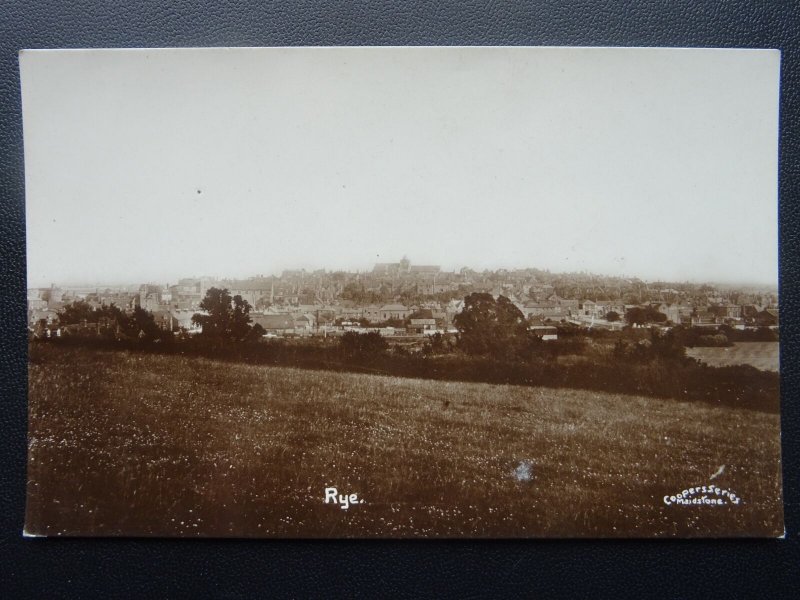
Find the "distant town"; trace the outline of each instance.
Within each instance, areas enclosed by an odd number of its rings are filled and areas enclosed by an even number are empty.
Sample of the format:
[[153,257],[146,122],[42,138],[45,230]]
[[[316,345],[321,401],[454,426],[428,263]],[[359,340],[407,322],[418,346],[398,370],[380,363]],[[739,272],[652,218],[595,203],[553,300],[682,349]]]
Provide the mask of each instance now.
[[113,305],[124,311],[145,310],[152,314],[157,325],[164,330],[189,334],[200,333],[200,325],[191,317],[202,312],[200,305],[209,288],[227,289],[233,297],[239,296],[250,305],[250,319],[264,329],[266,337],[324,335],[342,331],[376,331],[387,336],[422,336],[455,331],[452,320],[462,310],[465,296],[479,291],[496,297],[505,296],[521,311],[533,330],[538,329],[547,337],[555,331],[553,325],[570,323],[586,327],[617,330],[626,325],[717,327],[724,325],[737,328],[779,326],[777,290],[693,283],[656,282],[581,273],[559,274],[533,268],[510,270],[477,271],[466,267],[450,273],[435,265],[415,265],[406,257],[396,263],[378,263],[368,272],[286,270],[279,276],[255,276],[244,280],[189,276],[174,283],[143,283],[104,288],[55,285],[28,290],[28,322],[32,332],[37,327],[49,336],[58,334],[59,311],[78,299],[95,308]]

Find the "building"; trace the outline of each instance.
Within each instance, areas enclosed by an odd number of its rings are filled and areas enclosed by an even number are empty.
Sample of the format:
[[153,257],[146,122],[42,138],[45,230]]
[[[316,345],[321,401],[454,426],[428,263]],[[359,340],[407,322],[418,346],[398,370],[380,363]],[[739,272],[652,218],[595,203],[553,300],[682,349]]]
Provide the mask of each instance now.
[[232,297],[238,295],[248,302],[252,307],[256,307],[260,301],[269,302],[271,305],[274,301],[274,278],[257,277],[246,280],[232,280],[221,282],[221,286],[228,289]]
[[779,313],[777,309],[768,308],[758,313],[758,314],[755,320],[758,326],[769,327],[775,327],[779,325]]
[[410,324],[407,329],[409,333],[418,334],[423,334],[426,332],[436,331],[437,327],[436,319],[432,318],[422,318],[418,319],[410,319]]
[[422,283],[417,285],[417,292],[423,295],[433,295],[457,290],[458,288],[457,284],[451,283]]
[[251,325],[259,324],[267,333],[278,334],[294,333],[295,327],[295,321],[292,315],[288,313],[276,314],[268,314],[250,313],[251,321]]
[[552,302],[526,302],[520,309],[526,319],[538,319],[543,320],[547,319],[559,321],[568,317],[569,315],[568,311],[560,305]]
[[370,305],[364,309],[364,317],[371,323],[377,323],[384,322],[391,319],[398,320],[406,320],[413,312],[411,309],[401,304],[387,304],[382,306]]
[[434,276],[442,270],[439,265],[412,265],[407,257],[403,257],[403,259],[397,263],[376,263],[372,271],[372,275],[386,277],[394,277],[410,275],[411,276]]
[[665,315],[667,320],[675,324],[681,324],[681,312],[679,304],[669,303],[660,303],[654,305],[655,310],[660,313]]
[[34,309],[29,311],[29,326],[36,326],[40,321],[44,320],[47,325],[55,324],[58,320],[58,316],[57,311],[50,309],[45,308],[41,309]]
[[295,333],[310,333],[315,327],[316,322],[314,316],[310,314],[302,314],[294,317],[294,327]]
[[741,306],[732,304],[719,304],[721,305],[712,306],[710,310],[717,316],[723,319],[740,319],[742,315]]
[[309,314],[286,313],[274,314],[250,313],[251,321],[251,325],[259,324],[267,333],[282,335],[287,334],[297,334],[301,335],[310,333],[314,330],[316,322],[314,316]]

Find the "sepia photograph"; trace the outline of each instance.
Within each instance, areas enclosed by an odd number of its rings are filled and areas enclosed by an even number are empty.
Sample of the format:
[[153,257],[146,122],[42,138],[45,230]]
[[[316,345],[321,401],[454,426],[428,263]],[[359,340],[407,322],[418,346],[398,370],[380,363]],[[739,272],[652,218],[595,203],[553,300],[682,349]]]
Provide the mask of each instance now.
[[443,538],[609,538],[782,537],[778,251],[779,50],[525,47],[277,47],[267,48],[24,50],[19,53],[24,135],[27,258],[28,426],[26,537]]

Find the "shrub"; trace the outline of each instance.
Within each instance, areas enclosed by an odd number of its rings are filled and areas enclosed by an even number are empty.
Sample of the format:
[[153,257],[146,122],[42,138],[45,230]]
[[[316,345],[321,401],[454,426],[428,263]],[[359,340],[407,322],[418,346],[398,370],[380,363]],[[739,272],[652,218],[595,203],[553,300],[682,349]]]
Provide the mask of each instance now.
[[386,341],[378,332],[371,332],[363,334],[355,332],[345,332],[340,339],[340,347],[344,356],[353,359],[373,359],[384,354],[389,347]]
[[726,336],[722,334],[717,334],[713,335],[702,335],[698,337],[695,345],[702,347],[719,347],[730,346],[731,344]]

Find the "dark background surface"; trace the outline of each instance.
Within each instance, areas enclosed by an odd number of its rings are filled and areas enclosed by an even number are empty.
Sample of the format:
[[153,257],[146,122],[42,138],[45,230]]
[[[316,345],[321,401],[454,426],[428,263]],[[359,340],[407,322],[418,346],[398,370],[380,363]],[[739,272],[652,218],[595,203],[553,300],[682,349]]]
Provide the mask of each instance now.
[[[800,135],[799,85],[800,25],[797,2],[700,1],[584,2],[557,1],[513,2],[461,0],[454,2],[338,2],[334,0],[267,2],[216,0],[209,2],[0,2],[0,251],[3,283],[0,290],[0,451],[3,457],[0,478],[0,593],[43,597],[105,595],[226,597],[264,595],[322,596],[351,591],[359,595],[452,596],[587,594],[603,596],[615,593],[680,597],[712,594],[716,597],[789,595],[800,564],[798,502],[798,310]],[[17,53],[20,48],[251,46],[285,45],[548,45],[735,47],[782,49],[780,197],[783,426],[784,476],[787,540],[564,541],[336,541],[317,542],[222,540],[26,540],[21,537],[24,513],[26,432],[25,244],[23,155]],[[709,224],[709,234],[718,235],[722,245],[737,243]]]

